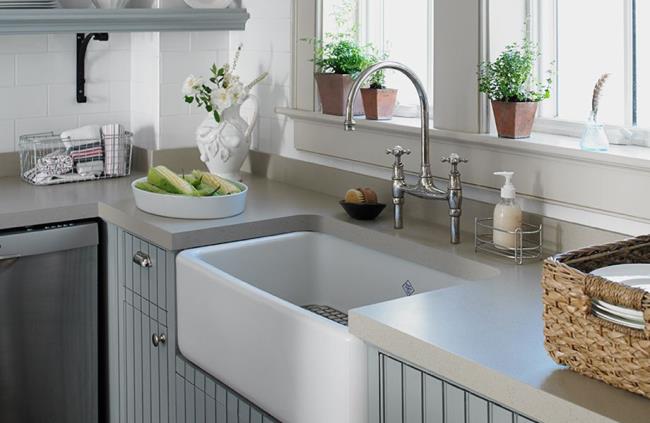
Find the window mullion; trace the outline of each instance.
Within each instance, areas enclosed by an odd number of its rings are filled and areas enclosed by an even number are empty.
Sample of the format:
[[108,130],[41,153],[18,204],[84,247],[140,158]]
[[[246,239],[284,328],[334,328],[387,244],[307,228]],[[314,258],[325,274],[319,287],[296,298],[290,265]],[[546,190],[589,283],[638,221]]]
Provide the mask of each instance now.
[[630,127],[636,123],[636,108],[635,81],[636,77],[635,60],[635,25],[634,21],[635,7],[635,0],[624,0],[624,6],[625,10],[624,17],[625,21],[624,26],[625,35],[624,40],[624,89],[625,91],[624,96],[625,106],[624,125]]
[[434,0],[428,0],[428,13],[427,36],[427,60],[428,64],[427,81],[427,87],[431,109],[433,106],[433,96],[435,95],[434,88],[434,77],[433,73],[434,67],[434,45],[433,41],[434,33]]

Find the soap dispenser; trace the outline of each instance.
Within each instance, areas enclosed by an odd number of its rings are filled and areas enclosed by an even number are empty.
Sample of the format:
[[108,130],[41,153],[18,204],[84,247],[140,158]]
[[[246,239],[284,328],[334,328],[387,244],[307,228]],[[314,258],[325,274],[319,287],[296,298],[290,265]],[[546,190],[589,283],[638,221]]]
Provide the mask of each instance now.
[[514,172],[494,172],[495,176],[496,175],[505,177],[505,183],[501,189],[501,198],[499,203],[495,206],[493,218],[493,242],[497,248],[506,249],[513,249],[517,246],[516,235],[513,233],[522,226],[522,213],[521,209],[515,200],[516,194],[515,186],[511,183]]

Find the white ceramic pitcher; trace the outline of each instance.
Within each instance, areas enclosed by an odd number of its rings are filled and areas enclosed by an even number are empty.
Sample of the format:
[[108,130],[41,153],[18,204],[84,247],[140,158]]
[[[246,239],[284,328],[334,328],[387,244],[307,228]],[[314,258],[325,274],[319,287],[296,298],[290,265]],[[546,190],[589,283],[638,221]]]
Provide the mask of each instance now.
[[[198,128],[196,134],[201,160],[207,165],[209,172],[231,180],[241,181],[240,169],[248,155],[251,142],[251,136],[257,122],[258,114],[258,102],[256,96],[248,95],[239,102],[224,110],[221,115],[221,122],[217,123],[212,114],[208,115]],[[241,116],[241,106],[250,100],[253,104],[252,115],[248,121]]]

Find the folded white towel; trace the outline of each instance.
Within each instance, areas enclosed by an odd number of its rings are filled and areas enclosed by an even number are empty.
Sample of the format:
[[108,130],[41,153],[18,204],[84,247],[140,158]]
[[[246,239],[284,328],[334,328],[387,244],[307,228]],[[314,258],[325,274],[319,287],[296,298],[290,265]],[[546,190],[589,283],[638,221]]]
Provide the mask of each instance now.
[[60,136],[67,149],[73,146],[73,141],[101,141],[101,136],[100,127],[97,125],[88,125],[79,128],[63,131]]
[[104,171],[104,160],[95,160],[97,161],[81,162],[76,164],[76,169],[78,174],[84,176],[97,176],[97,177],[101,176]]

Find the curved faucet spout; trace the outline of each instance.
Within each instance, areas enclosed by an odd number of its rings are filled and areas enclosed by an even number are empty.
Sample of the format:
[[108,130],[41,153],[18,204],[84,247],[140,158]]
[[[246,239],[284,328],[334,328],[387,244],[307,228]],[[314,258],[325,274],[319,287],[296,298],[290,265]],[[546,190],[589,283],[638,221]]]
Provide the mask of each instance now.
[[424,86],[415,72],[401,63],[389,61],[383,61],[369,67],[360,74],[355,81],[348,94],[346,110],[345,131],[353,131],[355,127],[355,122],[353,118],[353,107],[357,95],[363,83],[374,73],[383,70],[393,70],[398,71],[406,75],[416,88],[420,102],[421,112],[421,165],[420,180],[419,184],[424,188],[439,191],[434,185],[430,165],[429,140],[429,100]]

